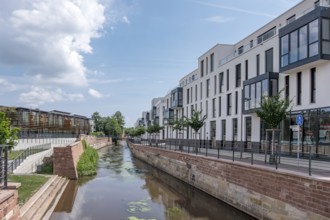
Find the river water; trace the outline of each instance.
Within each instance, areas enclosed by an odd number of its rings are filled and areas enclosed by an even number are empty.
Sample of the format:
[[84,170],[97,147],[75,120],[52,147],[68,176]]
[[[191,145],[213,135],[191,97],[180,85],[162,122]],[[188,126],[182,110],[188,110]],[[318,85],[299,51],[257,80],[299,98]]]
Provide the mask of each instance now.
[[253,218],[226,204],[155,168],[133,157],[125,142],[123,146],[106,147],[99,150],[100,159],[99,160],[98,173],[95,177],[83,178],[77,181],[70,181],[55,209],[50,219],[54,220],[65,219],[94,220],[205,220],[229,220],[253,219]]

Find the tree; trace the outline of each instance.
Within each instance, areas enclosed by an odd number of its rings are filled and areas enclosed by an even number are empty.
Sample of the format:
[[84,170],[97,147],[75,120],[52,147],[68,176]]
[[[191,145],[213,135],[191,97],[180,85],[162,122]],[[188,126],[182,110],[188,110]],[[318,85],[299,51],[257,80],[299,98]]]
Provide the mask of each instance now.
[[186,123],[187,123],[187,125],[191,127],[195,132],[197,135],[197,133],[204,124],[205,121],[207,117],[207,115],[201,116],[202,115],[202,111],[197,111],[193,110],[193,113],[190,119],[188,119]]
[[183,131],[188,125],[188,122],[186,118],[181,118],[179,119],[175,119],[173,123],[173,130],[175,130],[179,131],[180,134],[182,130]]
[[4,112],[0,112],[0,144],[3,145],[10,145],[9,148],[10,151],[18,142],[18,136],[17,136],[19,129],[15,127],[11,128],[11,124],[9,119],[7,118],[5,113]]
[[125,120],[124,117],[120,111],[116,111],[114,115],[112,116],[115,117],[117,121],[123,130],[125,124]]
[[91,118],[94,120],[95,126],[95,131],[98,132],[102,131],[104,132],[103,126],[104,122],[103,118],[101,116],[98,112],[94,112]]
[[260,109],[257,109],[256,112],[257,116],[259,117],[271,128],[272,132],[272,148],[270,160],[271,163],[274,162],[275,158],[273,153],[274,149],[275,130],[278,126],[286,117],[288,111],[289,111],[292,100],[284,99],[281,98],[282,89],[279,93],[270,97],[266,96],[264,96],[263,95]]

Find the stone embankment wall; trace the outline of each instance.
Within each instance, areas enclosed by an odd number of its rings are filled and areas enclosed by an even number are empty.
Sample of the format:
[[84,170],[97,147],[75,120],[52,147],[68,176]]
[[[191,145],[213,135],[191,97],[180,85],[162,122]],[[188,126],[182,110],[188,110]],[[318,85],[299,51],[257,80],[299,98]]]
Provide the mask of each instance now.
[[128,143],[134,156],[174,176],[235,207],[259,219],[330,219],[330,181],[321,180],[306,176],[282,172],[265,167],[209,158],[203,156],[199,156],[150,147]]
[[19,210],[18,201],[18,193],[17,189],[8,189],[4,190],[1,190],[0,193],[0,219],[13,220],[19,219],[19,214],[20,214]]
[[84,151],[82,142],[83,138],[88,144],[96,149],[112,144],[111,137],[110,139],[106,138],[100,138],[85,136],[80,138],[80,140],[76,142],[65,147],[54,147],[53,152],[53,166],[54,174],[72,179],[78,179],[77,166],[80,156]]

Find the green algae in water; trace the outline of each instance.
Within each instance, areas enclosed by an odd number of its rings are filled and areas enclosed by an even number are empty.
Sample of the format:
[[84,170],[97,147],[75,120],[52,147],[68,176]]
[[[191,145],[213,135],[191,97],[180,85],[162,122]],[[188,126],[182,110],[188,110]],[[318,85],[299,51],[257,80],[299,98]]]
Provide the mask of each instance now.
[[149,204],[148,200],[143,199],[143,200],[129,202],[128,205],[128,207],[127,211],[131,213],[135,213],[139,212],[143,213],[151,211],[151,208]]
[[169,217],[179,217],[183,215],[183,212],[182,211],[179,207],[175,206],[174,207],[168,208],[167,208],[166,212]]
[[158,220],[156,219],[141,219],[134,216],[130,216],[129,218],[128,216],[128,220]]

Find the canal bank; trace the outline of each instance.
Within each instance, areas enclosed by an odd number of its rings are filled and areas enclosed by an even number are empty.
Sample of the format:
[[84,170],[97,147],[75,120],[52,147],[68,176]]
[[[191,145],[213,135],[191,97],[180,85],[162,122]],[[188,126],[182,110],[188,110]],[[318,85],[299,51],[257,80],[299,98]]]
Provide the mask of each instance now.
[[248,220],[253,219],[252,217],[179,180],[168,174],[155,168],[140,160],[133,157],[129,148],[125,145],[121,146],[106,147],[99,150],[100,157],[99,161],[98,172],[96,176],[70,181],[67,188],[50,218],[51,220],[74,219],[129,219],[182,220],[198,220],[202,219],[207,220],[229,220],[233,219],[238,220]]
[[141,145],[129,143],[130,148],[134,156],[161,170],[166,172],[183,181],[257,218],[262,219],[330,219],[330,182],[290,172],[275,171],[266,167],[249,165],[231,161],[214,159],[193,155],[156,148],[152,148]]

